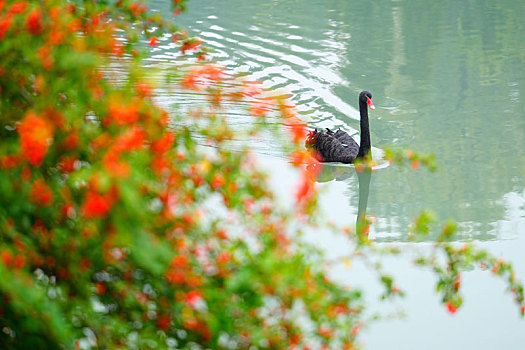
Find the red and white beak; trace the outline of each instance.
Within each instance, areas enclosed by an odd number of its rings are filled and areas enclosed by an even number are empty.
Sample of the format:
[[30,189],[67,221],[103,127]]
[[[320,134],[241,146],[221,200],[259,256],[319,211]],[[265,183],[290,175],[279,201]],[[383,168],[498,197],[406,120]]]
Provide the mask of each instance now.
[[367,103],[371,110],[374,110],[375,108],[374,103],[373,105],[372,99],[367,96],[366,95],[367,101]]

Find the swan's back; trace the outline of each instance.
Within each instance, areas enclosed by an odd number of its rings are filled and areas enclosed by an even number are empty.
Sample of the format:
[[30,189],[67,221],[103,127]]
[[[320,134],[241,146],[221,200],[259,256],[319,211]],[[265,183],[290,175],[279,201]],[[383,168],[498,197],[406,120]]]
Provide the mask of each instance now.
[[328,128],[326,132],[315,130],[310,133],[306,142],[306,147],[313,148],[317,151],[317,156],[320,161],[329,162],[333,162],[352,163],[357,157],[359,150],[358,144],[345,132],[340,129],[334,132]]
[[[340,129],[338,129],[334,134],[334,136],[344,144],[348,145],[348,147],[352,147],[352,149],[359,149],[359,145],[356,142],[349,134],[344,131]],[[330,131],[332,130],[328,129],[326,129]]]

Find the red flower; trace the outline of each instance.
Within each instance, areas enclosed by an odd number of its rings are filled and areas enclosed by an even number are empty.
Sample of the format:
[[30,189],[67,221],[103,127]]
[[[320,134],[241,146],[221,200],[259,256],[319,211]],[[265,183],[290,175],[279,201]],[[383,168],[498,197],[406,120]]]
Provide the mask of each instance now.
[[187,265],[188,263],[188,259],[187,257],[182,255],[177,255],[179,256],[174,257],[171,262],[171,266],[176,267],[183,267]]
[[128,151],[128,152],[142,147],[146,134],[142,128],[138,127],[132,127],[132,128],[118,137],[115,143],[114,147],[116,152]]
[[61,211],[62,215],[66,218],[72,218],[75,216],[76,210],[75,212],[75,207],[73,203],[67,203],[62,206]]
[[109,147],[112,141],[112,138],[110,134],[106,133],[103,133],[97,137],[92,141],[90,145],[93,149],[94,151],[98,151],[101,149]]
[[0,256],[1,259],[3,264],[6,266],[10,266],[14,259],[12,254],[11,251],[7,250],[3,250]]
[[452,314],[453,314],[457,311],[458,307],[453,303],[449,301],[449,302],[446,303],[447,311]]
[[215,236],[222,240],[224,240],[228,239],[228,236],[225,230],[224,229],[220,229],[215,232]]
[[44,180],[38,178],[33,184],[30,193],[30,197],[33,202],[38,205],[43,207],[51,205],[53,202],[54,198],[52,190],[47,185]]
[[224,177],[220,174],[215,174],[210,184],[213,189],[216,190],[223,186],[225,182]]
[[187,51],[196,49],[201,45],[201,41],[196,39],[192,39],[192,40],[187,41],[181,46],[181,50],[184,55],[186,52]]
[[64,156],[62,157],[61,157],[58,163],[59,168],[62,173],[67,174],[73,172],[75,169],[76,162],[78,161],[77,157],[73,156],[70,157]]
[[129,176],[130,172],[130,165],[120,159],[120,153],[114,147],[108,151],[103,158],[102,162],[106,170],[110,172],[114,176],[118,178],[125,178]]
[[360,229],[360,232],[359,233],[363,236],[367,236],[369,234],[370,230],[370,225],[368,224],[363,225]]
[[365,165],[361,163],[357,163],[355,166],[355,168],[356,172],[361,173],[365,170]]
[[217,262],[219,265],[223,265],[227,263],[231,260],[231,255],[227,252],[223,253],[222,253],[217,256]]
[[79,137],[78,132],[74,131],[72,131],[62,142],[62,147],[66,150],[72,150],[76,148],[78,146],[79,142]]
[[15,258],[14,263],[14,267],[18,269],[22,268],[25,265],[26,261],[25,257],[21,255],[17,255]]
[[207,55],[204,53],[199,53],[197,56],[197,60],[200,62],[205,61],[207,59]]
[[5,169],[7,169],[15,167],[20,163],[20,159],[18,155],[6,155],[1,157],[0,158],[0,168]]
[[186,275],[184,271],[179,269],[175,269],[177,270],[172,270],[166,271],[165,276],[166,280],[170,283],[177,284],[181,284],[185,282],[186,280]]
[[61,6],[56,5],[52,7],[49,10],[49,16],[52,20],[56,20],[62,15],[62,11]]
[[325,326],[319,326],[318,331],[319,335],[325,338],[330,339],[333,335],[333,331],[327,327]]
[[9,29],[11,25],[13,20],[13,16],[9,14],[0,18],[0,41],[5,35],[5,34]]
[[105,294],[106,292],[106,284],[102,282],[97,282],[95,286],[95,290],[96,294],[100,296]]
[[312,197],[315,193],[315,177],[310,173],[304,171],[302,175],[302,181],[297,191],[296,196],[296,201],[299,205],[299,203],[307,203]]
[[134,17],[135,15],[136,17],[147,11],[147,6],[140,2],[135,2],[129,5],[130,12],[131,11]]
[[29,167],[27,166],[26,166],[22,169],[21,174],[21,178],[25,181],[29,181],[31,178],[31,171]]
[[200,90],[205,88],[210,85],[211,81],[217,81],[221,79],[223,74],[223,69],[219,67],[212,65],[208,65],[203,67],[197,67],[188,72],[188,74],[182,79],[181,84],[184,88],[196,90]]
[[152,37],[149,42],[149,46],[154,46],[158,45],[159,41],[157,37]]
[[455,291],[458,291],[460,287],[461,281],[461,275],[458,274],[453,284],[453,287]]
[[59,30],[55,28],[49,33],[48,38],[48,42],[53,45],[58,45],[62,43],[66,35],[64,31]]
[[169,167],[172,161],[169,159],[165,157],[156,157],[152,159],[151,164],[151,168],[158,174],[159,174],[167,170],[169,170]]
[[273,106],[274,102],[273,100],[269,100],[265,99],[267,100],[260,100],[253,103],[250,109],[250,113],[255,116],[264,116]]
[[289,117],[285,122],[285,126],[286,124],[290,128],[290,132],[293,137],[293,141],[294,143],[298,143],[305,139],[307,132],[303,123],[296,117]]
[[25,1],[18,1],[14,3],[13,3],[10,8],[9,11],[11,14],[16,14],[25,12],[28,6],[28,3]]
[[115,55],[121,57],[124,51],[124,47],[122,43],[120,41],[116,40],[112,40],[110,44],[111,52]]
[[105,218],[113,205],[113,201],[109,195],[102,195],[98,193],[93,191],[89,191],[86,196],[85,201],[82,207],[82,211],[87,218]]
[[311,154],[309,151],[303,150],[299,150],[290,154],[290,160],[293,165],[298,166],[303,164],[307,164],[311,166],[317,166],[319,163]]
[[162,330],[167,331],[171,323],[171,319],[169,315],[159,315],[156,323],[158,328]]
[[191,307],[196,307],[199,302],[203,300],[199,292],[195,290],[188,292],[185,299],[187,304]]
[[184,88],[196,90],[199,90],[202,84],[202,80],[200,78],[200,70],[196,69],[194,69],[191,71],[182,79],[181,84]]
[[216,81],[222,79],[223,69],[217,66],[213,65],[209,65],[205,66],[202,71],[202,74],[208,79]]
[[43,32],[42,17],[42,13],[40,9],[33,9],[29,14],[26,20],[26,27],[29,32],[34,35],[38,35],[42,33]]
[[349,312],[348,306],[344,303],[342,302],[338,304],[331,307],[331,311],[332,311],[337,315],[341,314],[345,314]]
[[22,255],[18,255],[16,256],[15,257],[15,261],[14,265],[15,269],[21,269],[26,263],[26,258]]
[[135,88],[139,95],[143,97],[147,97],[151,96],[151,92],[152,88],[151,85],[144,83],[137,83],[135,87]]
[[136,102],[132,102],[128,104],[124,104],[121,100],[117,98],[113,98],[109,103],[109,116],[119,125],[131,124],[137,121],[139,117],[139,107]]
[[42,45],[37,51],[37,56],[41,62],[44,69],[48,70],[52,70],[55,61],[52,55],[52,48],[48,45]]
[[170,150],[175,140],[175,135],[171,132],[167,132],[159,139],[152,144],[151,148],[154,153],[159,156],[161,156]]
[[21,144],[22,152],[30,164],[37,167],[40,166],[47,152],[50,142],[53,137],[53,126],[43,119],[32,112],[28,112],[22,121],[17,130],[21,137]]
[[262,89],[261,84],[260,82],[249,82],[244,84],[243,83],[242,91],[242,95],[249,97],[252,97],[261,93],[262,93]]

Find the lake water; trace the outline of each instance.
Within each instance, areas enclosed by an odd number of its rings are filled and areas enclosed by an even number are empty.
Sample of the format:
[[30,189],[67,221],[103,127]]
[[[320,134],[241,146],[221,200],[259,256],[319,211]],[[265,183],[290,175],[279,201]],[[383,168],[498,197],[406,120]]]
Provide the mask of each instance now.
[[[429,243],[406,243],[407,228],[424,207],[434,210],[441,222],[453,217],[461,228],[459,240],[471,240],[514,263],[521,281],[525,279],[525,1],[341,1],[294,1],[192,0],[186,13],[178,17],[178,23],[197,35],[214,51],[211,57],[232,72],[245,74],[276,93],[286,93],[297,107],[301,118],[312,127],[340,127],[352,133],[359,133],[357,98],[360,90],[372,91],[376,110],[371,113],[371,138],[374,147],[408,148],[435,154],[439,168],[436,173],[393,166],[372,173],[368,194],[368,212],[377,218],[369,236],[378,242],[393,242],[409,249],[423,247]],[[405,318],[373,323],[363,336],[365,349],[523,349],[525,345],[525,325],[503,284],[485,272],[466,272],[463,281],[464,306],[454,315],[449,315],[434,292],[434,279],[428,271],[416,270],[407,259],[397,257],[384,261],[408,296],[394,305],[376,302],[378,285],[361,266],[334,268],[334,278],[364,287],[372,311],[405,310]],[[343,224],[355,223],[359,199],[359,180],[352,167],[326,166],[320,183],[322,207],[332,221]],[[286,195],[293,178],[281,156],[273,151],[271,142],[260,142],[254,146],[263,163],[272,168],[274,183],[279,192]],[[345,240],[322,233],[316,239],[331,256],[344,255]],[[165,40],[153,54],[153,66],[181,58]],[[168,13],[168,1],[153,1],[152,7]],[[160,94],[159,100],[168,103],[173,96]],[[240,125],[250,116],[236,115]],[[191,98],[178,104],[191,105]]]

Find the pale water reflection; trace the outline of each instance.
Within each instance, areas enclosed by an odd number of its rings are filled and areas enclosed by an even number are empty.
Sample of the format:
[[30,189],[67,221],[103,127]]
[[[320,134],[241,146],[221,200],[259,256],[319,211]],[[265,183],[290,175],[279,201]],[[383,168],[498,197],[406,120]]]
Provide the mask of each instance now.
[[[377,109],[370,116],[372,144],[379,149],[390,146],[435,153],[439,168],[436,173],[395,167],[379,168],[370,179],[366,206],[377,219],[370,232],[372,238],[406,246],[407,227],[422,208],[434,209],[441,221],[454,217],[461,229],[461,240],[470,239],[513,262],[521,278],[525,280],[525,58],[525,1],[352,1],[330,0],[294,1],[190,0],[188,12],[179,17],[180,24],[188,28],[214,50],[212,57],[231,72],[261,81],[277,94],[285,94],[297,107],[302,119],[312,127],[340,127],[352,134],[358,134],[357,96],[362,89],[372,91]],[[439,303],[433,289],[431,273],[415,270],[409,261],[395,258],[386,262],[408,294],[405,301],[397,305],[406,310],[407,319],[378,323],[369,329],[365,339],[368,349],[522,349],[525,342],[525,325],[502,285],[483,272],[466,273],[464,284],[466,303],[456,315],[450,317]],[[355,223],[358,212],[363,206],[364,185],[352,167],[326,166],[319,181],[324,211],[339,223]],[[267,139],[254,143],[255,150],[271,169],[275,185],[284,197],[294,177],[286,169],[286,162]],[[357,265],[349,271],[342,266],[333,271],[335,278],[364,287],[374,311],[392,308],[375,301],[373,278]],[[162,38],[159,50],[154,53],[153,66],[182,59],[168,38]],[[317,240],[331,255],[344,254],[344,240],[320,232]],[[183,108],[199,98],[172,96],[167,93],[157,98],[164,104],[178,103]],[[231,116],[241,128],[247,117],[240,112]],[[151,6],[167,12],[169,2],[153,1]]]

